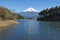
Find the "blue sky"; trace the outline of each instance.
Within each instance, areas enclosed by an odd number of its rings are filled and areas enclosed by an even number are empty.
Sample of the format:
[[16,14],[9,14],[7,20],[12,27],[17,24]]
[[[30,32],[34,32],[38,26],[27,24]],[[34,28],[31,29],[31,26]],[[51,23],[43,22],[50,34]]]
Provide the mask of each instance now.
[[10,9],[11,10],[16,10],[14,11],[19,12],[27,8],[32,7],[38,10],[43,10],[44,9],[53,7],[57,5],[58,7],[60,4],[60,0],[0,0],[0,5],[4,6]]

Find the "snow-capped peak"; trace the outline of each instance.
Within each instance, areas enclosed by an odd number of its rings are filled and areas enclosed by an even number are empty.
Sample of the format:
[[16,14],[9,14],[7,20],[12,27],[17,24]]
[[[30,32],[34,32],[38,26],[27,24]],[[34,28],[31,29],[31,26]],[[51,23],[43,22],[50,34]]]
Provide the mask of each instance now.
[[39,11],[31,7],[29,9],[28,7],[25,11],[24,9],[24,12],[37,12]]

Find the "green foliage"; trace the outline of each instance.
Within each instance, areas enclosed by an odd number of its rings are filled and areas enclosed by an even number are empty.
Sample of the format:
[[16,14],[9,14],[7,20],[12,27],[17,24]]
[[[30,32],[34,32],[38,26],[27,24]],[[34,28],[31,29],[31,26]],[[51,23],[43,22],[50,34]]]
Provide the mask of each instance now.
[[13,14],[16,19],[24,19],[24,17],[18,14],[15,13]]
[[12,11],[2,6],[0,6],[0,19],[4,20],[8,20],[17,19],[25,18],[23,17],[22,16],[11,12]]
[[[38,19],[42,20],[40,19],[45,20],[60,20],[60,6],[55,6],[57,7],[53,7],[49,9],[47,9],[49,8],[45,9],[39,13],[40,17]],[[41,16],[42,14],[43,16],[44,17]]]

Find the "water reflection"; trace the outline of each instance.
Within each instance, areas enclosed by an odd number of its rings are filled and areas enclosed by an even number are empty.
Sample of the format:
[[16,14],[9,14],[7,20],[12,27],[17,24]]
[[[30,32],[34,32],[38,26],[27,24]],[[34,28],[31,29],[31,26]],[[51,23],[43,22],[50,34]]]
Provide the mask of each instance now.
[[40,22],[40,29],[41,27],[40,34],[41,32],[40,37],[41,35],[40,39],[42,40],[46,39],[44,40],[60,40],[60,26],[58,21],[49,21],[47,22]]
[[37,21],[33,22],[31,19],[28,23],[29,25],[28,24],[29,29],[28,34],[29,32],[29,40],[39,40],[40,36],[39,35],[39,25]]
[[30,20],[19,20],[20,24],[16,25],[17,26],[7,27],[8,28],[4,27],[6,28],[2,27],[0,29],[0,40],[60,40],[60,27],[59,23],[60,23],[59,21],[48,21],[44,22],[46,21],[42,21]]
[[11,30],[13,27],[0,27],[0,40],[7,40],[7,35]]

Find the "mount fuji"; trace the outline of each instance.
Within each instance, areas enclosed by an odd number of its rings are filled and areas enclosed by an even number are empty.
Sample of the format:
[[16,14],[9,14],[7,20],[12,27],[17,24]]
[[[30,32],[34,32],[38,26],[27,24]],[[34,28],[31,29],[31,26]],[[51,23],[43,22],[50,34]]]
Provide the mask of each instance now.
[[26,12],[37,12],[39,11],[35,9],[31,7],[23,11]]
[[24,10],[22,10],[24,11],[19,13],[19,14],[26,18],[34,18],[38,17],[39,11],[31,7],[29,8],[28,8]]

